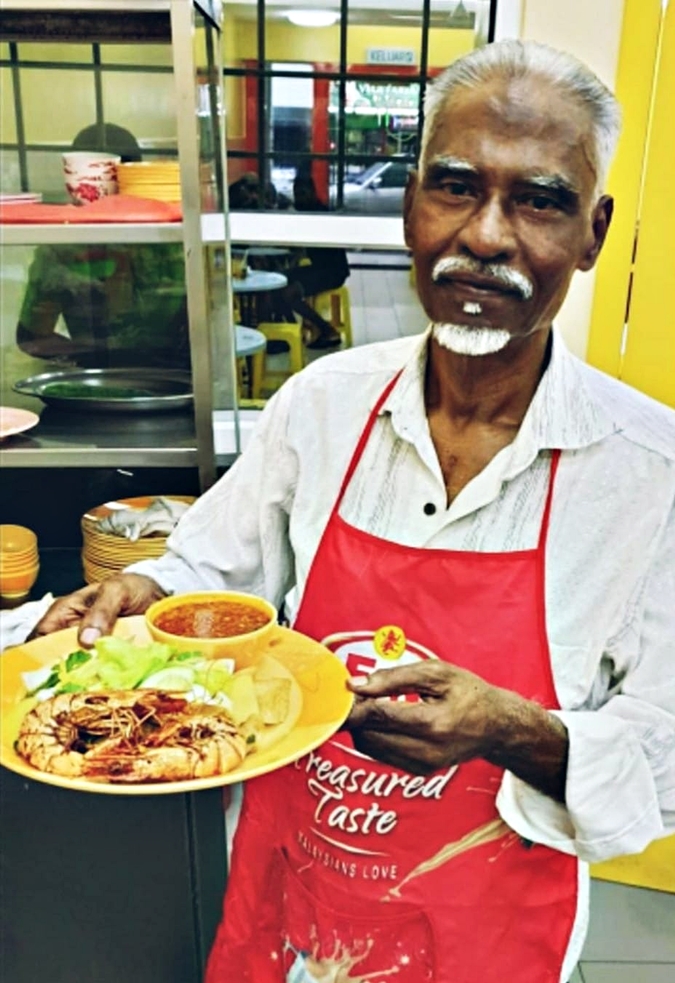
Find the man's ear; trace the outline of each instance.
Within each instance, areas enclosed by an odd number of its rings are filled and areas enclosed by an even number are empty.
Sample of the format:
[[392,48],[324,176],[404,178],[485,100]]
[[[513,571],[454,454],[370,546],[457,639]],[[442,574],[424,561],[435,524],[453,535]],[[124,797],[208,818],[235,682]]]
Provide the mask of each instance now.
[[592,240],[588,248],[583,255],[577,268],[585,272],[593,268],[597,260],[606,238],[611,223],[614,206],[613,197],[604,194],[594,207],[592,219]]
[[409,174],[404,194],[403,207],[404,236],[405,244],[412,249],[412,234],[409,219],[415,194],[419,179],[418,171],[411,171]]

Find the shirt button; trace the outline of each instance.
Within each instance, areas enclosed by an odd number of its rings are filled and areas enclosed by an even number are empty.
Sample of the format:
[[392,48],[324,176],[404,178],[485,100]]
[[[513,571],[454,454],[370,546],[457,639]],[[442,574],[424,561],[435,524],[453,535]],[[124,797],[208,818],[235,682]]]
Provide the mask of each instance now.
[[423,510],[426,515],[432,515],[436,513],[436,507],[433,503],[429,502],[424,505]]

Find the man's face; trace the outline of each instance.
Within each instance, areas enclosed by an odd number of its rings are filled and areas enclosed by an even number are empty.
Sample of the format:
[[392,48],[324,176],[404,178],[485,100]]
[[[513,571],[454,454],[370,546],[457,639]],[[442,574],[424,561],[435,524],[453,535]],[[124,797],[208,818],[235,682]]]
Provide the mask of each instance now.
[[422,170],[407,187],[404,211],[406,242],[413,253],[420,299],[431,321],[475,328],[503,329],[514,339],[548,329],[567,292],[574,271],[593,267],[611,220],[612,199],[595,200],[596,174],[590,121],[586,110],[542,81],[522,80],[508,82],[496,79],[473,90],[458,91],[439,115]]

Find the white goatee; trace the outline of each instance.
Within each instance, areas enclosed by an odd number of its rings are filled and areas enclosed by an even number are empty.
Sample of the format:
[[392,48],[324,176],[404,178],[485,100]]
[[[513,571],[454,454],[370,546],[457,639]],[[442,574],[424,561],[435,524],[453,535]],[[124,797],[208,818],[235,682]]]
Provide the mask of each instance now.
[[480,326],[472,327],[448,323],[433,323],[432,328],[432,334],[439,345],[456,354],[470,356],[483,356],[496,353],[504,349],[511,340],[511,334],[507,330]]

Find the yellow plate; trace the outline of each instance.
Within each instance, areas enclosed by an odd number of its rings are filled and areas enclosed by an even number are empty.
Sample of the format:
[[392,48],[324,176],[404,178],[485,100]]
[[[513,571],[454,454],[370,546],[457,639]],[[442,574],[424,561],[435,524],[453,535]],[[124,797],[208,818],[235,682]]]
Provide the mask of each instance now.
[[[14,745],[21,719],[35,702],[22,699],[25,689],[20,674],[55,662],[78,647],[75,628],[66,629],[5,651],[0,660],[2,711],[0,764],[25,777],[67,789],[119,795],[138,795],[180,793],[231,784],[264,774],[290,763],[322,744],[340,728],[351,708],[352,696],[346,688],[347,672],[342,663],[328,649],[311,639],[292,630],[279,627],[275,631],[264,653],[272,656],[293,674],[302,692],[302,708],[295,727],[270,748],[250,755],[239,767],[222,775],[176,782],[127,785],[100,782],[79,778],[70,779],[35,769],[15,752]],[[150,641],[142,615],[118,620],[113,634],[144,644]],[[243,658],[236,667],[244,668]]]

